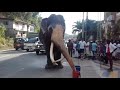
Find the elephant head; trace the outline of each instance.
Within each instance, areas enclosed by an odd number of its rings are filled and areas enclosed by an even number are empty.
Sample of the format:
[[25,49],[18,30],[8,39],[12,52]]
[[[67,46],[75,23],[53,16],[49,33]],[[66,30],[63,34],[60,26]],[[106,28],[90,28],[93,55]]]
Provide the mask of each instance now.
[[54,60],[53,48],[55,44],[56,47],[57,45],[58,50],[59,48],[61,52],[66,59],[70,65],[73,70],[75,68],[73,63],[72,60],[72,59],[69,54],[64,44],[64,39],[65,25],[65,21],[62,15],[57,15],[53,14],[51,15],[47,18],[42,19],[41,26],[41,31],[44,35],[48,35],[49,34],[44,34],[49,32],[50,36],[50,38],[49,38],[51,42],[50,51],[50,56],[52,63],[57,64],[56,62],[63,60],[63,58],[62,58],[58,60]]

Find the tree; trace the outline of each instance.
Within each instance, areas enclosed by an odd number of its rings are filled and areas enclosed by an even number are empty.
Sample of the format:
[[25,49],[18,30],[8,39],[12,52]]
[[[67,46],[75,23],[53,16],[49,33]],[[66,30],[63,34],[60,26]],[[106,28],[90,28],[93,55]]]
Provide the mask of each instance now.
[[42,18],[41,16],[37,16],[37,14],[35,12],[36,16],[34,14],[33,16],[35,17],[32,17],[31,23],[35,25],[35,32],[39,32],[40,30],[40,25]]
[[[95,40],[97,37],[97,32],[99,29],[98,25],[99,26],[100,25],[100,21],[90,20],[88,19],[84,21],[84,30],[86,33],[86,39],[89,39],[91,35],[92,36],[94,37]],[[77,32],[76,31],[80,32],[82,28],[82,22],[78,21],[74,23],[76,24],[74,25],[73,26],[73,32]],[[78,34],[78,38],[82,38],[81,35],[83,34]]]
[[0,16],[1,14],[2,16],[16,20],[20,20],[28,23],[36,25],[35,26],[35,32],[39,32],[40,28],[40,25],[39,25],[42,19],[42,17],[37,15],[40,13],[38,12],[0,12]]
[[5,38],[5,33],[6,29],[4,25],[2,24],[0,24],[0,38]]
[[73,29],[73,33],[76,32],[80,32],[82,28],[82,22],[78,21],[74,23],[76,24],[72,26],[74,27],[71,29]]

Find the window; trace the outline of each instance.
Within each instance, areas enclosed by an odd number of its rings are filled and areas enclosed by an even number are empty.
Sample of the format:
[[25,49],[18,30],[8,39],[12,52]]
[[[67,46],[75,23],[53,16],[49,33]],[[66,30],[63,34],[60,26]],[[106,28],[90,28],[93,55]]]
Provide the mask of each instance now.
[[4,25],[8,25],[8,21],[4,21],[4,23],[3,21]]
[[34,27],[31,26],[30,29],[30,31],[34,31]]
[[22,33],[25,34],[25,32]]
[[29,41],[27,42],[31,43],[35,43],[37,40],[37,38],[31,38],[27,40]]

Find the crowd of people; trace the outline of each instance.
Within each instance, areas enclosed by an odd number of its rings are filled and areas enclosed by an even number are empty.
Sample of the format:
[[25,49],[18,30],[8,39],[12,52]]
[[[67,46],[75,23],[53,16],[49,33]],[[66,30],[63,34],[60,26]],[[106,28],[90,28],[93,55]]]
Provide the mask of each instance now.
[[100,59],[103,63],[104,64],[108,64],[108,62],[109,60],[110,68],[107,70],[112,71],[113,71],[113,60],[119,60],[120,58],[120,40],[111,40],[95,41],[96,40],[91,41],[87,40],[88,41],[84,41],[84,39],[80,39],[76,41],[74,41],[71,39],[70,38],[68,44],[67,42],[68,51],[71,56],[72,57],[74,53],[74,56],[82,60],[86,59],[84,58],[91,60],[95,60],[99,59],[96,57],[100,57],[99,61]]

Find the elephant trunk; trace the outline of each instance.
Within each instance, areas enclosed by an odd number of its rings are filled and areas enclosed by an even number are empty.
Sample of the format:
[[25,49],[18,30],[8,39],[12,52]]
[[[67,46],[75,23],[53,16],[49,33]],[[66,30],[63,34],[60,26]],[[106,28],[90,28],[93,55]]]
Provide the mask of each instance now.
[[[53,31],[51,37],[51,43],[50,56],[53,63],[54,61],[53,54],[53,48],[54,44],[59,48],[61,52],[68,62],[73,70],[75,70],[75,67],[71,57],[68,52],[64,44],[64,37],[63,39],[64,34],[64,30],[62,26],[63,25],[56,25],[54,29],[53,27]],[[59,59],[62,60],[62,59],[63,58]],[[54,63],[54,64],[55,64],[56,63]]]

